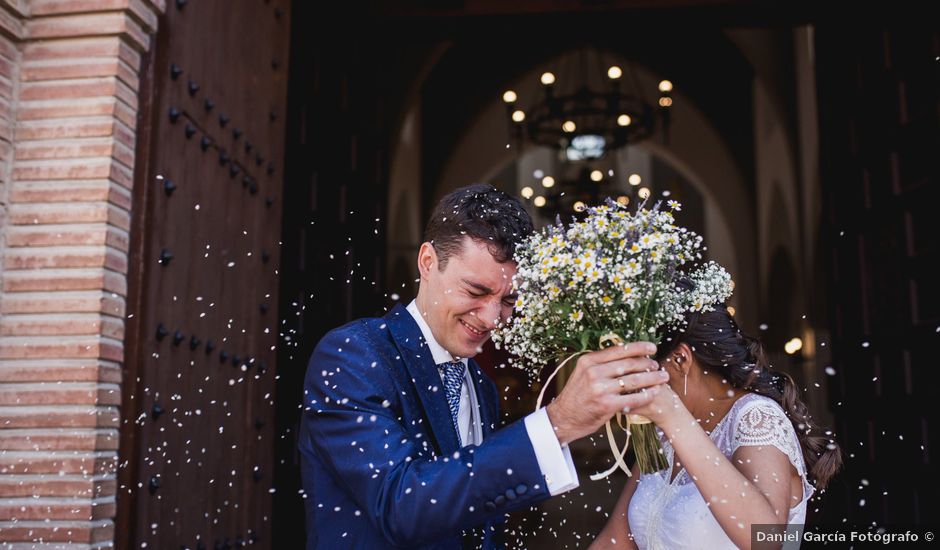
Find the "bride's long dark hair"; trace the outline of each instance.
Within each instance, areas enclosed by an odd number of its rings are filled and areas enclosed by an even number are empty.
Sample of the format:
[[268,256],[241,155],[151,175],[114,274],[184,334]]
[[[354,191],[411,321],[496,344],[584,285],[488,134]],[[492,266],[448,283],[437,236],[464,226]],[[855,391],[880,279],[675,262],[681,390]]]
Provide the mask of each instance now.
[[686,314],[687,325],[679,329],[665,333],[657,352],[656,358],[661,360],[673,353],[678,345],[684,342],[690,347],[697,361],[726,380],[734,387],[771,398],[783,408],[797,433],[810,479],[819,488],[824,488],[832,476],[840,469],[842,462],[841,452],[833,437],[824,433],[815,423],[792,378],[786,373],[773,371],[760,341],[742,332],[723,304],[711,311]]

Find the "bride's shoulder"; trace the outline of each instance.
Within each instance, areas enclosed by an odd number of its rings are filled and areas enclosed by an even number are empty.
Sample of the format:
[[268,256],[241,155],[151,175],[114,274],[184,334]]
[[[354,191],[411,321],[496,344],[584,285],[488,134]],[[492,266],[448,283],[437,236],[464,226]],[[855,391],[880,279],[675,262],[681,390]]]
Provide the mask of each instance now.
[[733,407],[734,411],[731,435],[733,449],[743,446],[761,446],[770,445],[778,448],[796,461],[800,455],[798,438],[792,422],[782,407],[773,398],[753,393],[748,393],[740,398]]
[[757,428],[785,427],[789,426],[792,431],[792,424],[783,408],[772,398],[759,394],[748,392],[737,400],[732,408],[732,424],[735,432]]
[[732,408],[736,410],[737,415],[740,416],[743,412],[753,410],[760,410],[768,413],[772,411],[781,415],[787,416],[780,404],[770,397],[749,391],[747,391],[742,396],[737,399]]

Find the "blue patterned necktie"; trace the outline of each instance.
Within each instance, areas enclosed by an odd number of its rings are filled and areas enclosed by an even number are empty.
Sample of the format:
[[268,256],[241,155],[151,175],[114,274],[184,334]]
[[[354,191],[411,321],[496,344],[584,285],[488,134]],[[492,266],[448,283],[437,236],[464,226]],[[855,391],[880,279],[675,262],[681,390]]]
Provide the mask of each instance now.
[[458,442],[461,442],[460,431],[458,424],[458,414],[465,367],[461,361],[454,362],[445,362],[437,365],[443,375],[444,391],[451,414],[453,423],[458,437]]

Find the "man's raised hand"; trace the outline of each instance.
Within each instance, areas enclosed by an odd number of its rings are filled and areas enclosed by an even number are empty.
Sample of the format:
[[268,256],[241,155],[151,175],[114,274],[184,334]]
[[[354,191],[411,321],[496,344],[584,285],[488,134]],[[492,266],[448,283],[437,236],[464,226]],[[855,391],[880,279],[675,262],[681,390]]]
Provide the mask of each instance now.
[[564,445],[593,433],[617,412],[633,409],[647,404],[652,400],[660,385],[668,381],[668,374],[660,370],[657,362],[650,358],[656,351],[656,346],[648,342],[632,342],[581,355],[562,392],[546,407],[549,418],[560,443]]

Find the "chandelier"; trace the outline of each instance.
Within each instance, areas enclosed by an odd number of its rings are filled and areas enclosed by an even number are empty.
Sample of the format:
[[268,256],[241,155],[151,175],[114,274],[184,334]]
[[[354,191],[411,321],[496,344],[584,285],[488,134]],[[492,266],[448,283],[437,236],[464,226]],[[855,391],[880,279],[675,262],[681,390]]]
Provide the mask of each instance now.
[[[520,191],[522,198],[531,202],[540,215],[550,220],[559,215],[572,215],[581,219],[588,205],[601,205],[607,199],[614,200],[624,206],[649,199],[652,193],[648,183],[644,182],[640,175],[635,173],[628,176],[626,186],[616,183],[612,172],[607,172],[581,164],[575,172],[566,177],[542,176],[541,181],[541,190],[537,194],[533,187],[526,185]],[[662,193],[666,198],[672,193],[665,189]]]
[[[605,64],[599,53],[593,56],[597,68],[591,69],[587,53],[582,49],[575,70],[579,75],[545,71],[540,76],[542,91],[540,99],[521,107],[518,95],[514,90],[507,90],[501,95],[506,107],[510,130],[520,146],[525,141],[557,150],[566,161],[578,161],[602,158],[606,153],[649,138],[660,126],[664,143],[668,141],[669,109],[672,104],[672,83],[667,80],[659,81],[659,99],[655,107],[645,99],[634,70],[628,66],[630,86],[624,85],[625,71],[617,64]],[[607,65],[606,78],[602,77],[604,65]]]

